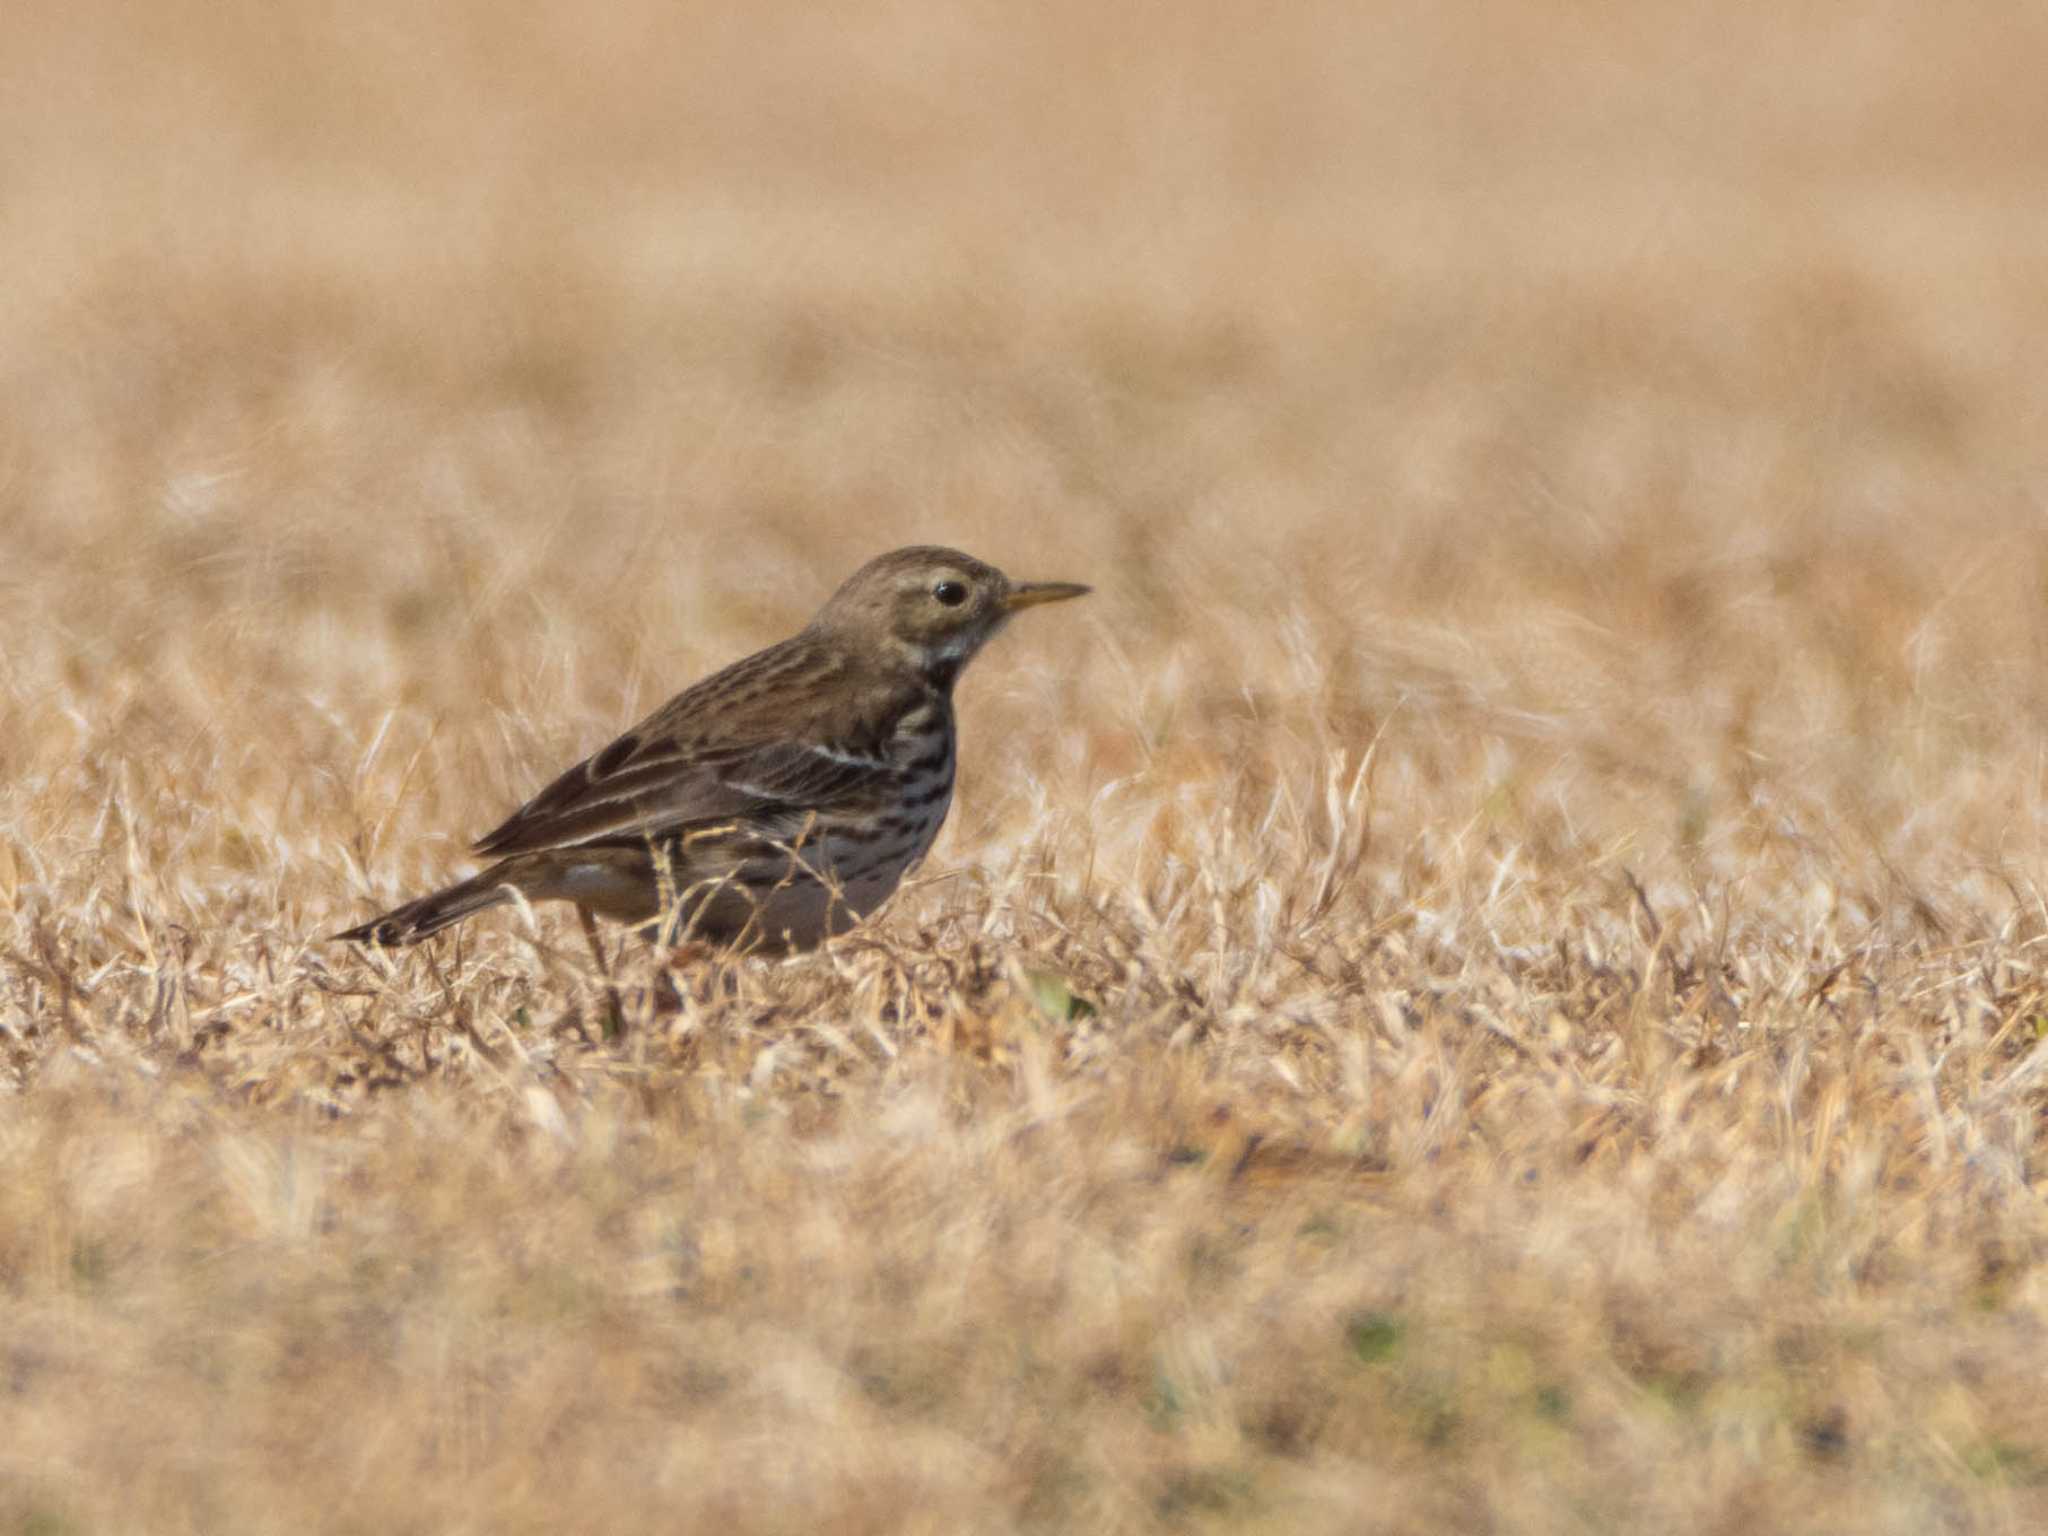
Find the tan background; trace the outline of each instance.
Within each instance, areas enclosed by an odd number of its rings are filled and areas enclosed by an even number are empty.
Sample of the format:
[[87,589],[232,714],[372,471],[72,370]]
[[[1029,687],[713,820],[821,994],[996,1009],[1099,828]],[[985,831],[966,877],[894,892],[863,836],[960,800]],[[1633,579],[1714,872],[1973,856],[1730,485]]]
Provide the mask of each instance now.
[[[10,4],[0,22],[0,929],[0,1529],[418,1529],[2019,1530],[2048,1516],[2038,1119],[2048,397],[2048,12],[2016,5],[823,6]],[[709,667],[788,632],[867,555],[930,539],[1099,593],[1016,625],[964,682],[962,794],[925,877],[859,942],[794,966],[691,965],[683,1004],[610,1037],[571,921],[500,914],[393,965],[312,940],[461,867],[461,848],[556,768]],[[664,959],[626,948],[622,977],[642,1003]]]

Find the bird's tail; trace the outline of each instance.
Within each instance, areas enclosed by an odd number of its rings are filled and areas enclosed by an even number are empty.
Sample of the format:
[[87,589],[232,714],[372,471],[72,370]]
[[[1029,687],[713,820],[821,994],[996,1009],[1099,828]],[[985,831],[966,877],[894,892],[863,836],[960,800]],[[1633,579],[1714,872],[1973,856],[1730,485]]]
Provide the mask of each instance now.
[[328,937],[333,940],[387,947],[411,945],[477,912],[512,899],[512,888],[506,881],[506,869],[502,862],[454,885],[402,905],[369,922]]

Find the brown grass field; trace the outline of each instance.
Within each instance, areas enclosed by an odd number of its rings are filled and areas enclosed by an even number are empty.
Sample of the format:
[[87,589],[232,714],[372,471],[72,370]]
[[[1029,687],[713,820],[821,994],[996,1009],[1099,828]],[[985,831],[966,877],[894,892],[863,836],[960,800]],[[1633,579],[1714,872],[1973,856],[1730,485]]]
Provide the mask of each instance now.
[[[16,2],[0,30],[0,1536],[114,1532],[2039,1532],[2048,1513],[2048,19],[2025,6],[1574,4],[769,6]],[[466,866],[463,847],[559,768],[694,677],[793,629],[856,563],[908,541],[940,541],[1097,595],[1017,623],[964,680],[961,797],[931,861],[877,922],[813,957],[676,962],[616,933],[621,1019],[566,909],[504,910],[394,959],[318,939]]]

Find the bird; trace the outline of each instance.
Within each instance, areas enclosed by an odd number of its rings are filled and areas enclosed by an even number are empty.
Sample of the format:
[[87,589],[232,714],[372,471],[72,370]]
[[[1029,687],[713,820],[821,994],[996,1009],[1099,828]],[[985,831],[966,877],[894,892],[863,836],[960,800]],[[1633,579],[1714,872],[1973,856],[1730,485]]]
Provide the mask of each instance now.
[[555,779],[473,846],[486,868],[330,938],[377,947],[408,946],[514,898],[573,903],[599,960],[595,914],[677,943],[774,954],[799,952],[847,931],[878,909],[928,851],[948,813],[956,781],[954,686],[972,657],[1021,610],[1085,596],[1090,587],[1065,581],[1015,582],[994,566],[953,549],[916,545],[881,555],[854,571],[801,631],[698,682]]

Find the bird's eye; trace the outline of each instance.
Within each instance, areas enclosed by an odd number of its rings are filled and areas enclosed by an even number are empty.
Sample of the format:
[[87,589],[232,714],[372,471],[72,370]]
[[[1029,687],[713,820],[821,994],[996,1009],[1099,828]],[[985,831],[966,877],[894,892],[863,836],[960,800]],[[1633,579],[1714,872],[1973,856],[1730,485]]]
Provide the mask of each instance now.
[[956,607],[965,601],[968,593],[964,584],[953,580],[942,580],[932,590],[933,597],[941,604],[950,607]]

